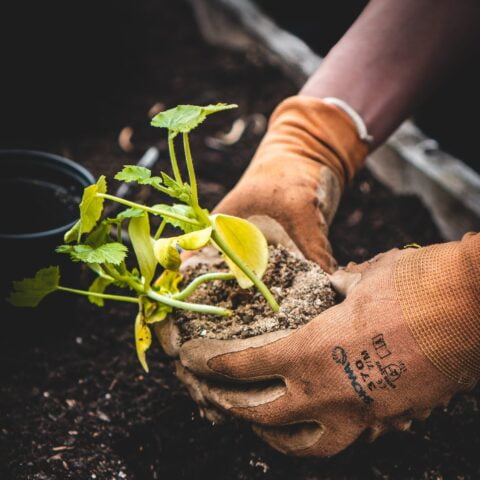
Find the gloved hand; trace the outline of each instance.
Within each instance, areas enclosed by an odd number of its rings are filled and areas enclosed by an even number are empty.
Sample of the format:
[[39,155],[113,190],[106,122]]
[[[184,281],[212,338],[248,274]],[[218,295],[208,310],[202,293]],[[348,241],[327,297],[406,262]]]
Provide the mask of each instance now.
[[194,339],[181,346],[177,373],[211,421],[220,421],[223,411],[251,422],[255,432],[277,449],[288,454],[330,456],[344,449],[365,431],[371,441],[387,430],[409,428],[412,419],[426,419],[434,407],[447,404],[454,393],[472,388],[480,376],[480,234],[469,234],[461,241],[418,249],[392,250],[360,265],[350,264],[344,271],[339,270],[332,277],[335,286],[346,295],[346,299],[297,330],[272,333],[248,339],[227,341]]
[[281,102],[270,118],[268,130],[248,168],[234,189],[221,202],[214,211],[246,218],[250,217],[269,237],[269,231],[283,229],[294,242],[289,248],[298,247],[305,257],[317,263],[328,272],[334,271],[336,263],[331,255],[331,249],[327,238],[328,228],[335,214],[343,187],[360,167],[367,153],[368,147],[359,137],[352,120],[339,108],[312,97],[294,96]]
[[[334,271],[336,266],[327,237],[328,229],[336,211],[344,184],[352,178],[355,172],[362,164],[368,149],[366,144],[360,140],[357,130],[351,119],[341,110],[316,98],[303,96],[294,96],[283,101],[272,114],[267,132],[248,168],[236,186],[220,203],[215,209],[215,213],[223,213],[246,218],[254,223],[262,230],[271,245],[281,244],[294,251],[300,251],[307,258],[317,263],[328,272]],[[171,318],[155,325],[154,329],[164,351],[170,356],[177,357],[180,339],[178,330]]]

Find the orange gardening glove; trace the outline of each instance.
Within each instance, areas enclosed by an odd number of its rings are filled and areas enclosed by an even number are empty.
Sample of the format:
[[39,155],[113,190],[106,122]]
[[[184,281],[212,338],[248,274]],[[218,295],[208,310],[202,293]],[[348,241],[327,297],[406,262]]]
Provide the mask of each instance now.
[[226,341],[198,339],[189,341],[181,347],[177,373],[209,418],[218,422],[223,411],[251,422],[255,431],[275,448],[283,452],[298,455],[330,456],[344,449],[365,431],[371,440],[389,429],[408,429],[412,419],[426,419],[434,407],[447,404],[454,393],[472,388],[480,376],[480,234],[469,234],[460,241],[418,249],[392,250],[360,265],[352,264],[332,276],[335,285],[346,294],[346,299],[297,330],[277,332],[248,339]]
[[335,214],[343,187],[353,176],[355,172],[362,164],[368,149],[366,144],[360,139],[355,126],[349,116],[337,107],[312,97],[296,96],[283,100],[272,114],[267,132],[248,168],[236,186],[217,207],[215,211],[250,219],[263,230],[269,240],[271,230],[284,230],[294,243],[291,248],[298,247],[307,258],[316,262],[328,272],[332,272],[336,266],[327,237],[329,225]]

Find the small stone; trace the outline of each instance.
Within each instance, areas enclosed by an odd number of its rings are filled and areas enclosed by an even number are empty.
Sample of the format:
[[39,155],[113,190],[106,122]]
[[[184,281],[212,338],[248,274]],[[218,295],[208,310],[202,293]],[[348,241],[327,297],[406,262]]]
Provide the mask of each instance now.
[[97,410],[97,415],[99,419],[105,422],[106,422],[110,423],[111,421],[110,417],[106,414],[100,410]]

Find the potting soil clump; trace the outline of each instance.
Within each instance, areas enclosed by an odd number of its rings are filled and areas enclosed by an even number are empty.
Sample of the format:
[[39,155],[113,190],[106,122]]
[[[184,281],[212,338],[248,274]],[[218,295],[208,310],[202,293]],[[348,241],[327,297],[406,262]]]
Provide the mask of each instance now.
[[[254,288],[244,289],[240,288],[235,280],[225,281],[215,281],[203,284],[188,298],[189,302],[208,304],[227,308],[233,311],[232,317],[224,317],[201,314],[184,310],[178,310],[175,319],[180,331],[183,342],[196,337],[221,339],[244,338],[282,329],[294,329],[306,323],[335,303],[335,295],[327,275],[319,266],[312,262],[298,257],[283,247],[269,247],[269,261],[267,269],[262,279],[274,295],[280,307],[278,312],[274,313],[260,292]],[[193,279],[202,274],[214,271],[228,271],[225,263],[219,258],[219,262],[212,265],[200,264],[186,269],[182,283],[186,285]]]

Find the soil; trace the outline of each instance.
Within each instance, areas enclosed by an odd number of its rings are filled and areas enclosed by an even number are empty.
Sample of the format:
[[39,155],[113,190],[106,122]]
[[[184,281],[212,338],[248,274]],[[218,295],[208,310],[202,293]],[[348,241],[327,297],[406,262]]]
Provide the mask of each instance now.
[[[186,310],[178,311],[174,318],[181,334],[182,342],[198,337],[219,339],[246,338],[283,329],[295,329],[307,322],[335,303],[335,295],[327,275],[320,267],[312,262],[299,258],[283,247],[269,248],[269,263],[262,279],[275,297],[280,307],[278,312],[274,313],[260,292],[256,288],[241,289],[235,280],[210,282],[202,284],[187,300],[192,302],[218,306],[229,309],[234,313],[229,317],[201,315]],[[220,260],[212,265],[201,263],[184,271],[183,287],[193,279],[202,274],[214,271],[224,272],[228,271],[226,264]]]
[[[129,306],[109,304],[103,309],[60,294],[52,297],[53,306],[32,319],[28,311],[3,314],[0,341],[0,476],[1,480],[99,479],[103,480],[190,479],[286,480],[353,479],[480,479],[480,439],[479,388],[455,398],[446,410],[436,410],[425,423],[416,422],[409,433],[391,432],[370,445],[360,441],[332,459],[296,459],[279,454],[255,436],[243,422],[216,427],[200,417],[195,404],[175,376],[171,360],[155,344],[149,352],[150,375],[146,375],[137,362],[133,344],[133,320],[136,312]],[[160,147],[162,160],[167,154],[166,142],[158,131],[149,127],[147,112],[156,102],[171,106],[182,103],[236,102],[240,109],[213,117],[192,138],[192,151],[199,167],[201,201],[211,208],[239,178],[262,135],[250,128],[238,143],[222,149],[209,148],[203,139],[227,130],[233,119],[254,114],[268,115],[279,101],[297,90],[277,69],[262,64],[256,52],[241,54],[205,46],[196,28],[187,1],[145,0],[131,10],[124,8],[124,2],[95,2],[95,17],[102,25],[106,38],[122,41],[108,30],[128,36],[128,48],[122,50],[122,62],[107,61],[119,56],[117,43],[110,53],[99,47],[114,80],[108,90],[90,91],[89,116],[76,123],[76,115],[61,123],[67,131],[50,128],[46,121],[34,123],[43,132],[40,137],[32,135],[27,124],[11,138],[22,138],[21,146],[63,154],[87,166],[97,176],[105,172],[110,178],[125,164],[135,163],[152,143]],[[427,211],[417,198],[395,196],[365,171],[361,171],[344,196],[329,236],[339,263],[364,260],[380,252],[414,242],[424,245],[443,241]],[[128,125],[133,129],[133,150],[126,152],[117,143],[120,131]],[[78,64],[84,78],[102,78],[102,61],[93,69],[86,63]],[[74,92],[82,92],[82,84],[69,85],[70,109],[79,103]],[[145,189],[134,191],[134,197],[150,200]],[[88,62],[89,55],[76,55],[75,62]],[[54,46],[79,36],[57,38]],[[77,286],[88,285],[86,275],[78,279]],[[35,21],[48,32],[49,28],[34,15]],[[107,6],[115,21],[102,13]],[[28,43],[34,45],[43,39],[40,35]],[[48,16],[48,2],[41,5]],[[108,183],[113,192],[115,181]],[[81,3],[67,8],[81,8]]]

